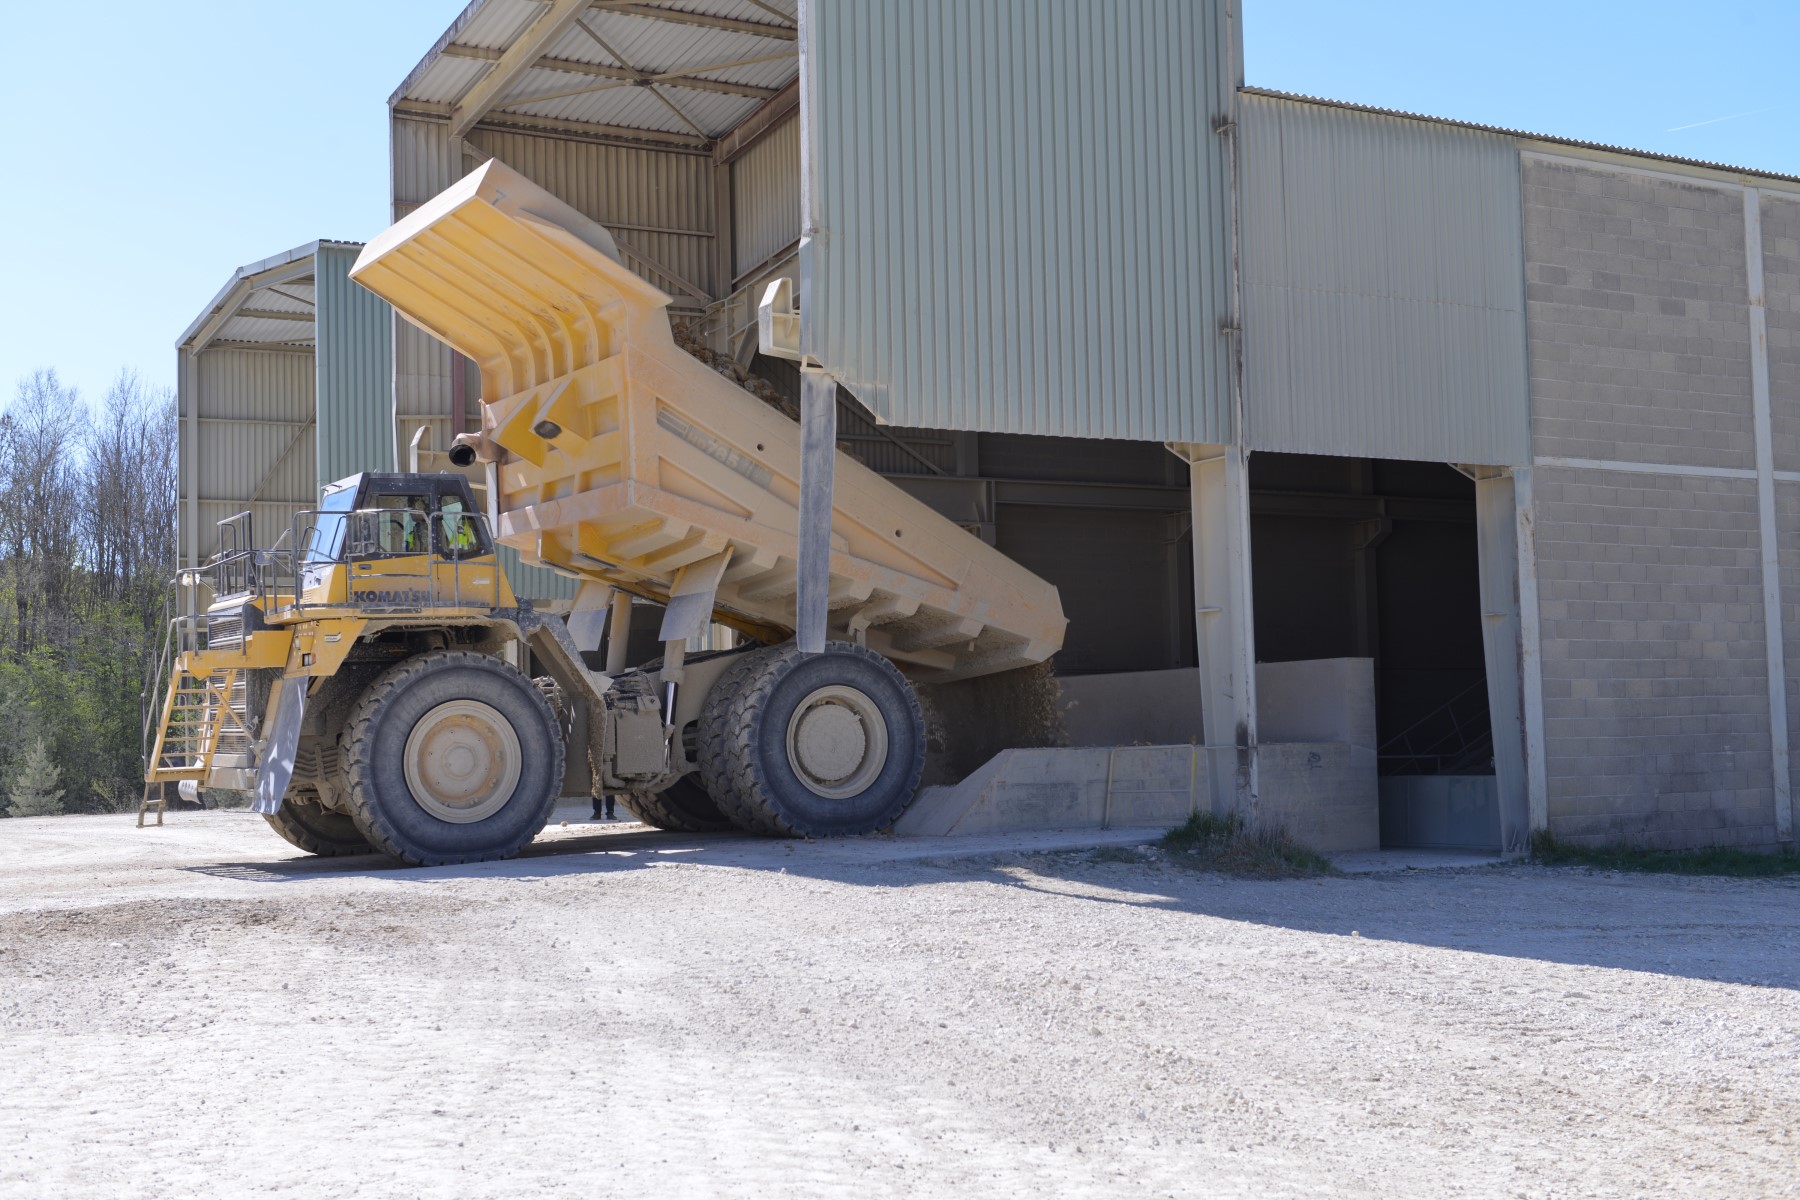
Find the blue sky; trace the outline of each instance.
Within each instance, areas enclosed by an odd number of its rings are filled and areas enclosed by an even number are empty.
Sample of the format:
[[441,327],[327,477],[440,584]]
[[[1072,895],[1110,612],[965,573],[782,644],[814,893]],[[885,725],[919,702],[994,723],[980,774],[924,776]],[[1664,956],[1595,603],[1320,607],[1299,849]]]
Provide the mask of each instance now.
[[[135,368],[154,386],[173,386],[175,339],[237,266],[319,237],[365,240],[385,226],[387,184],[386,97],[461,8],[464,0],[312,0],[292,5],[216,0],[131,1],[93,5],[37,3],[8,6],[7,27],[19,49],[0,77],[0,102],[18,115],[1,147],[0,228],[7,232],[0,273],[0,390],[36,367],[52,367],[93,399],[123,367]],[[1800,175],[1800,98],[1792,56],[1800,37],[1800,4],[1792,0],[1687,0],[1403,0],[1367,5],[1337,0],[1244,0],[1247,80],[1253,84]]]

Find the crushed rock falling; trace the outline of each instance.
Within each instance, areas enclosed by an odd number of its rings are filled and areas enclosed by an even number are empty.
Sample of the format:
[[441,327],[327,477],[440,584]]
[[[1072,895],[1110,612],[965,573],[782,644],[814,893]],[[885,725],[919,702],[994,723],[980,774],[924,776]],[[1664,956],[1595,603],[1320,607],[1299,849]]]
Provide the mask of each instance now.
[[708,348],[688,322],[672,322],[673,338],[678,347],[748,392],[767,405],[792,420],[799,421],[799,410],[772,385],[726,355],[720,354]]
[[1001,750],[1060,746],[1066,743],[1063,695],[1050,661],[975,679],[917,686],[926,726],[927,754],[923,785],[956,783],[982,766]]

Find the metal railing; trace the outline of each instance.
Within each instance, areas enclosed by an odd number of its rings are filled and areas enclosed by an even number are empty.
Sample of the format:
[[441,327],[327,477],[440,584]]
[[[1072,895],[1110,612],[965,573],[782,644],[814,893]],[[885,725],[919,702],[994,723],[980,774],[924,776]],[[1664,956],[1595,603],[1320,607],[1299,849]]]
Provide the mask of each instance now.
[[498,606],[500,599],[500,568],[490,561],[472,572],[467,560],[492,553],[493,538],[482,513],[378,508],[346,511],[311,509],[299,512],[274,549],[254,549],[250,544],[250,513],[244,513],[220,522],[220,552],[208,561],[216,598],[256,598],[266,612],[321,606],[305,597],[333,569],[348,566],[350,591],[346,604],[368,612],[405,611],[431,607]]
[[[141,700],[141,759],[145,766],[149,765],[163,712],[164,688],[170,686],[172,666],[181,654],[200,648],[200,635],[204,626],[200,617],[192,614],[165,616],[164,633],[152,673],[146,681]],[[165,601],[164,610],[167,615],[173,606],[171,601]]]
[[1378,768],[1383,775],[1410,775],[1484,773],[1492,768],[1493,742],[1485,679],[1478,680],[1377,747]]

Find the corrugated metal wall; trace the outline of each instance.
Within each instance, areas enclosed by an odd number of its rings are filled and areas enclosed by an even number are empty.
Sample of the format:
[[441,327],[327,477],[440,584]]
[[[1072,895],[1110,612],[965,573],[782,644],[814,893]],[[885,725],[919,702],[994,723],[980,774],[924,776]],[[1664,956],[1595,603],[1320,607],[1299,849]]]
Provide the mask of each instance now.
[[802,100],[819,235],[801,249],[813,350],[867,405],[897,425],[1217,443],[1233,436],[1228,342],[1219,334],[1230,282],[1228,140],[1211,129],[1235,108],[1236,31],[1222,0],[1145,0],[1114,6],[1075,0],[1000,0],[964,5],[823,0],[807,8]]
[[360,471],[390,469],[394,461],[394,425],[392,417],[392,310],[386,303],[349,279],[348,273],[358,254],[355,248],[322,246],[316,256],[317,483],[322,485]]
[[482,128],[472,130],[468,142],[485,157],[495,157],[612,231],[632,268],[675,297],[678,307],[693,308],[707,303],[718,294],[713,244],[715,232],[712,165],[709,155],[631,148]]
[[[421,422],[431,422],[435,446],[446,447],[451,427],[450,350],[411,324],[395,318],[392,323],[392,351],[394,362],[391,411],[396,424],[395,445],[405,446]],[[392,216],[397,220],[442,191],[461,176],[460,164],[453,164],[447,129],[443,123],[395,117],[391,122],[392,184]]]
[[[272,544],[300,509],[311,507],[315,498],[314,361],[311,352],[242,350],[217,347],[202,351],[197,358],[197,397],[182,396],[183,454],[192,454],[188,473],[199,499],[197,515],[185,490],[180,503],[181,547],[187,547],[186,522],[194,519],[200,562],[217,550],[216,522],[250,509],[256,541]],[[197,403],[198,443],[188,442],[188,403]]]
[[1241,211],[1247,442],[1253,449],[1504,465],[1525,465],[1530,451],[1518,152],[1512,139],[1477,131],[1248,94],[1240,102],[1242,184]]
[[773,129],[729,166],[732,200],[734,275],[741,278],[798,241],[801,231],[800,121],[796,115]]

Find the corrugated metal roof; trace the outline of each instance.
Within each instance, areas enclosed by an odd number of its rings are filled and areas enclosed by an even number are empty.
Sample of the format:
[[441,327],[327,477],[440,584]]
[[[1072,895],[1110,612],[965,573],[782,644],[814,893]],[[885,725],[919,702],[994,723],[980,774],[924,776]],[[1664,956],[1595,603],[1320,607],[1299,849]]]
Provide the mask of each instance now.
[[1733,174],[1800,183],[1800,176],[1683,157],[1664,153],[1483,124],[1401,110],[1383,108],[1303,94],[1256,87],[1242,89],[1244,95],[1262,96],[1328,107],[1487,132],[1515,138],[1676,163]]
[[468,12],[468,21],[457,33],[454,39],[458,44],[494,49],[504,49],[534,23],[544,10],[544,0],[491,0],[484,4],[470,4]]
[[[798,70],[792,2],[753,5],[742,0],[685,0],[624,10],[598,6],[587,11],[547,47],[542,57],[564,65],[564,69],[536,65],[521,71],[489,109],[495,120],[517,124],[535,118],[690,138],[713,138],[728,132],[767,100],[767,95],[791,82]],[[424,105],[448,112],[494,69],[497,57],[527,32],[546,8],[533,0],[474,0],[393,95],[389,103]],[[737,93],[704,84],[740,85],[756,91]],[[609,78],[606,69],[631,72],[636,78]],[[732,22],[724,27],[704,24],[707,19]],[[679,19],[673,14],[696,16],[702,24]],[[604,70],[580,72],[580,63]]]
[[492,61],[486,59],[441,55],[431,61],[422,71],[419,78],[409,85],[409,98],[432,104],[451,104],[464,94],[493,67]]
[[1246,442],[1251,449],[1518,466],[1530,461],[1519,156],[1512,138],[1457,126],[1417,123],[1383,114],[1329,108],[1249,92],[1240,97],[1241,235]]
[[1123,5],[1045,0],[942,6],[871,0],[809,9],[808,77],[802,86],[812,228],[801,247],[803,345],[878,415],[896,425],[1207,443],[1234,441],[1229,339],[1220,333],[1229,309],[1231,199],[1227,141],[1211,129],[1233,112],[1236,50],[1225,0],[1149,0]]

